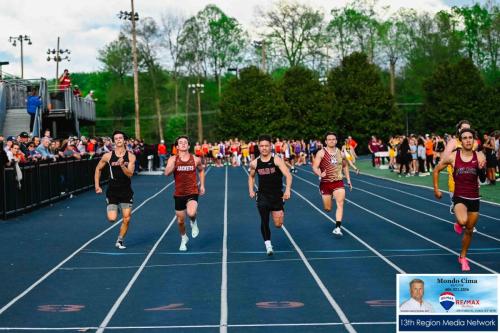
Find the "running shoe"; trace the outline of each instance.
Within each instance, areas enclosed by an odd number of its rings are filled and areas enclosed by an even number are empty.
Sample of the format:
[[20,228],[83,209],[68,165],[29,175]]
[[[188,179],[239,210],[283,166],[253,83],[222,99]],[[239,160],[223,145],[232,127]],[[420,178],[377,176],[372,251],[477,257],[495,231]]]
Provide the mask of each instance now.
[[121,240],[117,240],[115,244],[115,247],[121,250],[124,249],[126,249],[126,246],[124,246],[124,242]]
[[181,238],[181,243],[179,249],[179,251],[187,251],[187,246],[186,246],[189,240],[188,236],[187,235],[183,235]]
[[459,255],[458,260],[461,265],[462,272],[463,271],[470,271],[470,267],[468,263],[467,258],[461,258]]
[[340,227],[336,227],[332,232],[334,234],[338,236],[342,236],[343,234]]
[[193,222],[195,223],[191,222],[191,232],[192,238],[196,238],[197,237],[199,233],[199,229],[197,225],[197,221]]
[[463,231],[463,226],[461,225],[457,222],[454,225],[454,231],[459,235],[461,235]]
[[274,252],[273,253],[273,248],[271,244],[267,245],[266,246],[266,252],[268,256],[272,256]]

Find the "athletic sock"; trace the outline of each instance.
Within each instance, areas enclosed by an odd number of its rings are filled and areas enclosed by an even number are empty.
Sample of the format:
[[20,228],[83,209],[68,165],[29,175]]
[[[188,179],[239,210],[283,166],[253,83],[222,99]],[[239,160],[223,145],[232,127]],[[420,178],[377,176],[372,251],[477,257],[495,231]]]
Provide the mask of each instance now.
[[119,241],[123,242],[124,238],[125,237],[119,236],[118,237],[117,241]]
[[270,240],[266,240],[265,243],[265,245],[266,247],[271,246],[271,241]]
[[341,226],[341,221],[336,221],[336,227],[340,228]]

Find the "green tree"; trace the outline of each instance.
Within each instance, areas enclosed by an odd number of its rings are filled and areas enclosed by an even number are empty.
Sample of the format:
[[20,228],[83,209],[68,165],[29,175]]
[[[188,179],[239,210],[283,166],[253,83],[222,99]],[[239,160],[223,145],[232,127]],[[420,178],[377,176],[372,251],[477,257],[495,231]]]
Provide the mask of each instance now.
[[266,36],[269,41],[279,50],[283,57],[287,59],[289,66],[293,66],[303,64],[307,56],[314,54],[319,50],[315,49],[322,44],[308,42],[314,39],[318,39],[318,35],[323,34],[322,27],[323,15],[318,11],[308,6],[293,2],[280,1],[273,9],[261,14],[263,19],[263,23],[270,31]]
[[321,137],[337,119],[334,109],[333,95],[328,93],[328,90],[319,81],[317,76],[311,70],[301,66],[297,66],[288,69],[285,73],[280,85],[285,103],[286,103],[288,112],[284,113],[276,124],[276,131],[279,136],[300,139],[305,139]]
[[276,126],[277,122],[287,111],[286,106],[276,84],[269,75],[262,73],[257,67],[250,67],[241,70],[239,78],[234,78],[229,81],[222,97],[220,108],[221,112],[218,116],[218,122],[217,132],[219,138],[237,137],[247,139],[255,139],[259,134],[266,133],[273,135],[281,134]]
[[369,63],[367,55],[356,52],[343,59],[341,66],[331,70],[328,76],[328,87],[336,99],[335,110],[338,115],[333,130],[337,131],[341,137],[351,135],[359,142],[367,142],[371,135],[386,137],[401,130],[401,117],[395,106],[393,97],[383,85],[381,79],[380,71],[376,65]]
[[132,53],[130,39],[125,36],[121,31],[118,38],[108,44],[102,49],[98,51],[98,60],[103,63],[105,72],[107,71],[115,75],[123,82],[125,76],[130,74],[132,70]]
[[444,63],[440,65],[429,79],[425,81],[424,86],[425,95],[423,111],[420,116],[423,118],[422,123],[425,129],[440,131],[454,132],[454,126],[460,119],[467,119],[471,121],[475,129],[483,129],[496,128],[500,125],[499,116],[499,104],[493,105],[491,99],[498,101],[498,97],[494,98],[494,91],[486,87],[478,69],[473,63],[471,59],[467,58],[455,63]]

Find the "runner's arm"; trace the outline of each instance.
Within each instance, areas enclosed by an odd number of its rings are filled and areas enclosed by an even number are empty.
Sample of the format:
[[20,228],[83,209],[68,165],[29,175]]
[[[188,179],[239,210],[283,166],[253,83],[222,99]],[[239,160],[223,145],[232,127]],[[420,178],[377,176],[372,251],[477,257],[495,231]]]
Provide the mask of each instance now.
[[175,167],[175,163],[176,155],[172,155],[171,158],[170,156],[167,162],[167,165],[165,169],[164,174],[166,176],[168,176],[173,173]]
[[282,159],[278,157],[275,157],[274,160],[275,165],[278,166],[281,171],[285,177],[286,181],[286,187],[283,196],[284,201],[289,199],[291,194],[292,176],[288,168]]
[[434,191],[436,198],[440,199],[442,197],[442,193],[439,189],[439,175],[442,170],[446,169],[448,165],[453,165],[453,160],[450,154],[449,157],[440,161],[433,171],[433,181]]
[[257,160],[254,160],[250,162],[250,168],[248,180],[249,194],[250,197],[253,198],[255,197],[255,192],[254,190],[255,182],[256,166]]
[[96,167],[94,176],[95,188],[96,193],[101,193],[102,191],[101,187],[100,186],[100,178],[102,170],[109,161],[111,154],[112,153],[107,153],[103,155],[103,156]]
[[321,161],[324,156],[324,152],[325,151],[321,150],[317,152],[312,165],[312,169],[314,173],[315,174],[320,177],[324,177],[324,176],[319,167]]
[[200,191],[200,195],[203,195],[205,192],[205,176],[204,167],[202,163],[200,158],[195,157],[196,162],[199,176],[200,182],[200,188],[199,186]]
[[135,164],[136,158],[134,154],[129,152],[127,152],[129,161],[128,165],[126,166],[122,163],[120,166],[125,175],[130,178],[133,176],[135,168]]

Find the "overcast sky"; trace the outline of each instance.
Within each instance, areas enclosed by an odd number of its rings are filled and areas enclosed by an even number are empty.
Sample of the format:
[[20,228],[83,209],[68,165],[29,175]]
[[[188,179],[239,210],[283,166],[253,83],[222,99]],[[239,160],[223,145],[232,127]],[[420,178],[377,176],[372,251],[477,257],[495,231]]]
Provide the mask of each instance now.
[[[0,61],[10,61],[9,65],[3,67],[4,71],[12,74],[21,75],[19,43],[15,48],[8,40],[10,36],[29,35],[33,45],[24,44],[24,78],[54,78],[57,65],[53,61],[47,62],[47,48],[56,48],[57,36],[61,36],[61,48],[71,50],[71,62],[64,61],[60,63],[60,67],[67,68],[72,72],[86,72],[98,70],[102,67],[96,58],[98,50],[117,37],[121,23],[116,14],[121,10],[130,11],[130,0],[22,0],[0,0]],[[254,31],[255,10],[257,6],[266,9],[274,5],[272,0],[215,0],[211,1],[197,0],[135,0],[135,8],[142,18],[149,16],[159,20],[163,13],[174,12],[181,13],[187,16],[193,15],[210,3],[216,4],[228,15],[240,21],[247,30]],[[473,4],[472,0],[415,0],[411,1],[391,0],[380,0],[379,4],[390,5],[392,9],[408,6],[416,9],[434,12],[454,5]],[[326,16],[333,7],[339,7],[346,4],[347,0],[302,0],[298,2],[310,5],[325,12]]]

